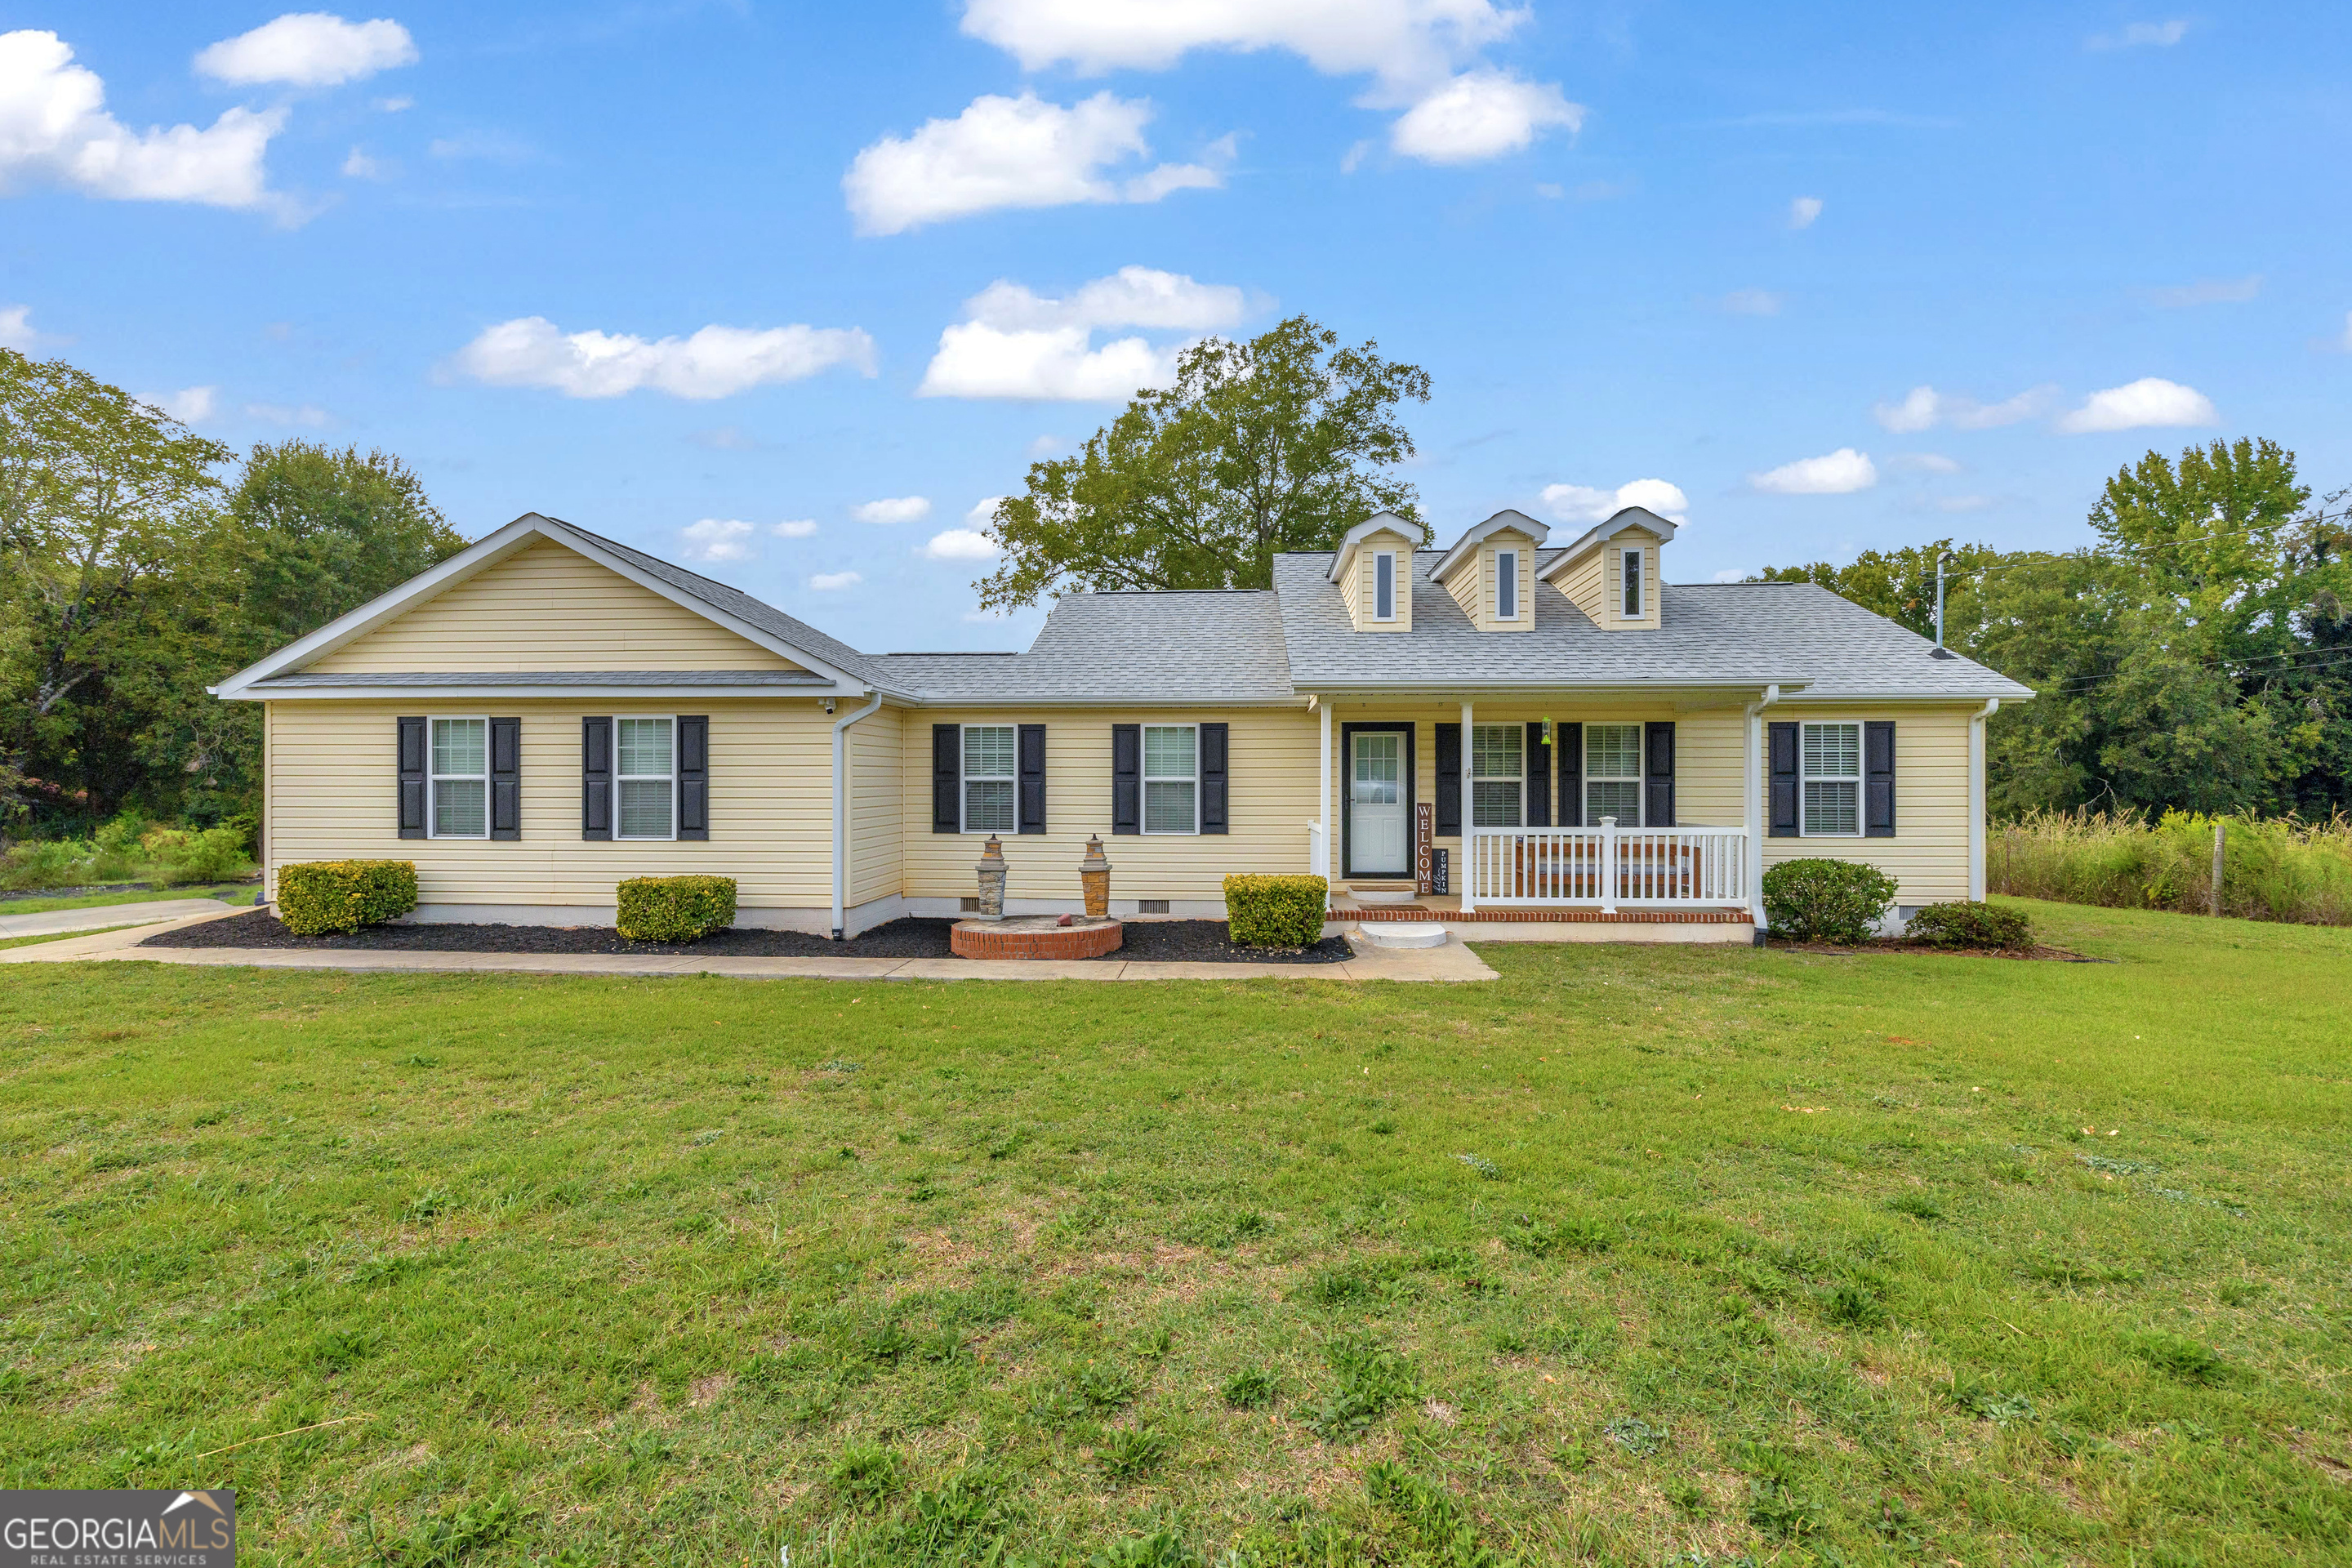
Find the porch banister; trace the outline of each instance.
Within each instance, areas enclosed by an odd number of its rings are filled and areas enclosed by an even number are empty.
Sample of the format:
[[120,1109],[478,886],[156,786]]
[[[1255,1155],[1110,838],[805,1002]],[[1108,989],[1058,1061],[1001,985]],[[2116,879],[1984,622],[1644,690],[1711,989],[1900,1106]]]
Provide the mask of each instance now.
[[1779,700],[1780,689],[1778,684],[1766,685],[1758,701],[1747,705],[1745,711],[1744,762],[1745,786],[1743,819],[1746,839],[1744,849],[1751,922],[1759,932],[1766,928],[1761,895],[1763,832],[1762,710]]
[[1473,787],[1473,760],[1474,754],[1473,702],[1465,700],[1460,706],[1461,742],[1460,748],[1461,784],[1460,864],[1454,869],[1460,890],[1460,909],[1465,915],[1475,910],[1475,794]]

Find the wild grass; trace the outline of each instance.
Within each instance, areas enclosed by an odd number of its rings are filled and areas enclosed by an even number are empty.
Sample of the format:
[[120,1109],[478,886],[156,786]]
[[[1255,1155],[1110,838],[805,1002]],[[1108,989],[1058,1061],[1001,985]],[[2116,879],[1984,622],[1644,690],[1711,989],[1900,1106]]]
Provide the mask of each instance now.
[[90,837],[19,841],[0,851],[0,890],[26,890],[142,880],[173,887],[235,879],[251,873],[250,830],[240,824],[193,830],[158,824],[129,813],[99,827]]
[[14,967],[0,1003],[0,1485],[234,1485],[249,1563],[353,1564],[817,1563],[1383,1565],[1696,1563],[2286,1564],[2352,1558],[2352,1290],[2342,1131],[2352,1106],[2352,931],[2051,905],[2032,911],[2052,941],[2113,963],[1680,948],[1488,946],[1491,985],[916,984],[312,973],[113,965]]
[[[1986,869],[1991,890],[2017,897],[2105,906],[2206,913],[2211,895],[2214,816],[2170,811],[2154,820],[2129,814],[2037,812],[1992,827]],[[2352,924],[2352,817],[2340,813],[2326,820],[2226,818],[2221,912],[2240,918],[2336,925]]]

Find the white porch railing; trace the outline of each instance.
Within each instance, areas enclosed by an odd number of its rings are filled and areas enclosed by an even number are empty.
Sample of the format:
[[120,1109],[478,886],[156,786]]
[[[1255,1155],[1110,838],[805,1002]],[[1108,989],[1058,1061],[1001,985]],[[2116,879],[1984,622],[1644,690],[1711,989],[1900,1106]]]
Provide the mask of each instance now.
[[1746,830],[1738,827],[1620,828],[1606,817],[1599,827],[1473,828],[1465,837],[1465,865],[1458,869],[1462,910],[1469,911],[1481,905],[1593,907],[1612,913],[1620,907],[1744,906],[1749,901]]

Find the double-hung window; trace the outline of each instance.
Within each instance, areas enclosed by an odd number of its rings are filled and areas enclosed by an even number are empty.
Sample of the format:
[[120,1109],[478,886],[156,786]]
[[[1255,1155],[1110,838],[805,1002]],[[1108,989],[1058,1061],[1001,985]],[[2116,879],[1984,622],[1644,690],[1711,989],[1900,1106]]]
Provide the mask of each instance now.
[[485,838],[488,837],[488,719],[479,718],[436,719],[431,720],[431,837]]
[[1643,552],[1638,548],[1626,548],[1622,552],[1622,614],[1624,618],[1636,619],[1643,616]]
[[963,761],[963,831],[970,833],[1012,834],[1016,831],[1016,783],[1017,759],[1015,725],[965,725],[962,730]]
[[1373,592],[1373,620],[1391,621],[1396,619],[1396,576],[1397,556],[1393,552],[1379,552],[1373,555],[1374,587]]
[[1524,821],[1524,726],[1517,724],[1479,724],[1473,727],[1472,755],[1472,826],[1476,827],[1517,827]]
[[1808,722],[1801,725],[1801,833],[1805,836],[1858,836],[1861,832],[1862,725],[1858,722]]
[[1143,831],[1147,834],[1193,834],[1198,832],[1198,732],[1195,725],[1145,725],[1142,730]]
[[623,717],[615,719],[617,811],[616,837],[622,839],[661,840],[675,838],[675,811],[677,795],[674,720],[667,717]]
[[1603,816],[1613,817],[1619,826],[1641,826],[1643,726],[1639,724],[1585,724],[1585,822],[1597,826]]
[[1496,619],[1513,620],[1518,618],[1519,582],[1519,552],[1516,550],[1498,550],[1496,554]]

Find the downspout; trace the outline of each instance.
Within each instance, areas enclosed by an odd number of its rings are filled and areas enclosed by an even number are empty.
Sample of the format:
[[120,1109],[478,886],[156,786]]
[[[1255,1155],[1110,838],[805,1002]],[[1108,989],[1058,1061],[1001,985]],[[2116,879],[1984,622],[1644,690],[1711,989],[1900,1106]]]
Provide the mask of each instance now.
[[1744,743],[1746,781],[1743,825],[1746,830],[1750,914],[1758,943],[1761,944],[1767,924],[1761,900],[1763,842],[1767,825],[1764,819],[1763,741],[1760,716],[1763,710],[1778,701],[1780,689],[1777,683],[1766,685],[1759,700],[1746,705]]
[[839,942],[844,936],[846,877],[846,844],[848,826],[848,772],[845,732],[849,727],[877,710],[883,703],[883,695],[876,689],[865,708],[837,719],[833,727],[834,813],[832,884],[832,938]]
[[1969,717],[1968,774],[1969,810],[1969,896],[1972,901],[1983,902],[1987,892],[1985,866],[1987,770],[1985,721],[2000,708],[2000,698],[1988,699],[1982,708]]

